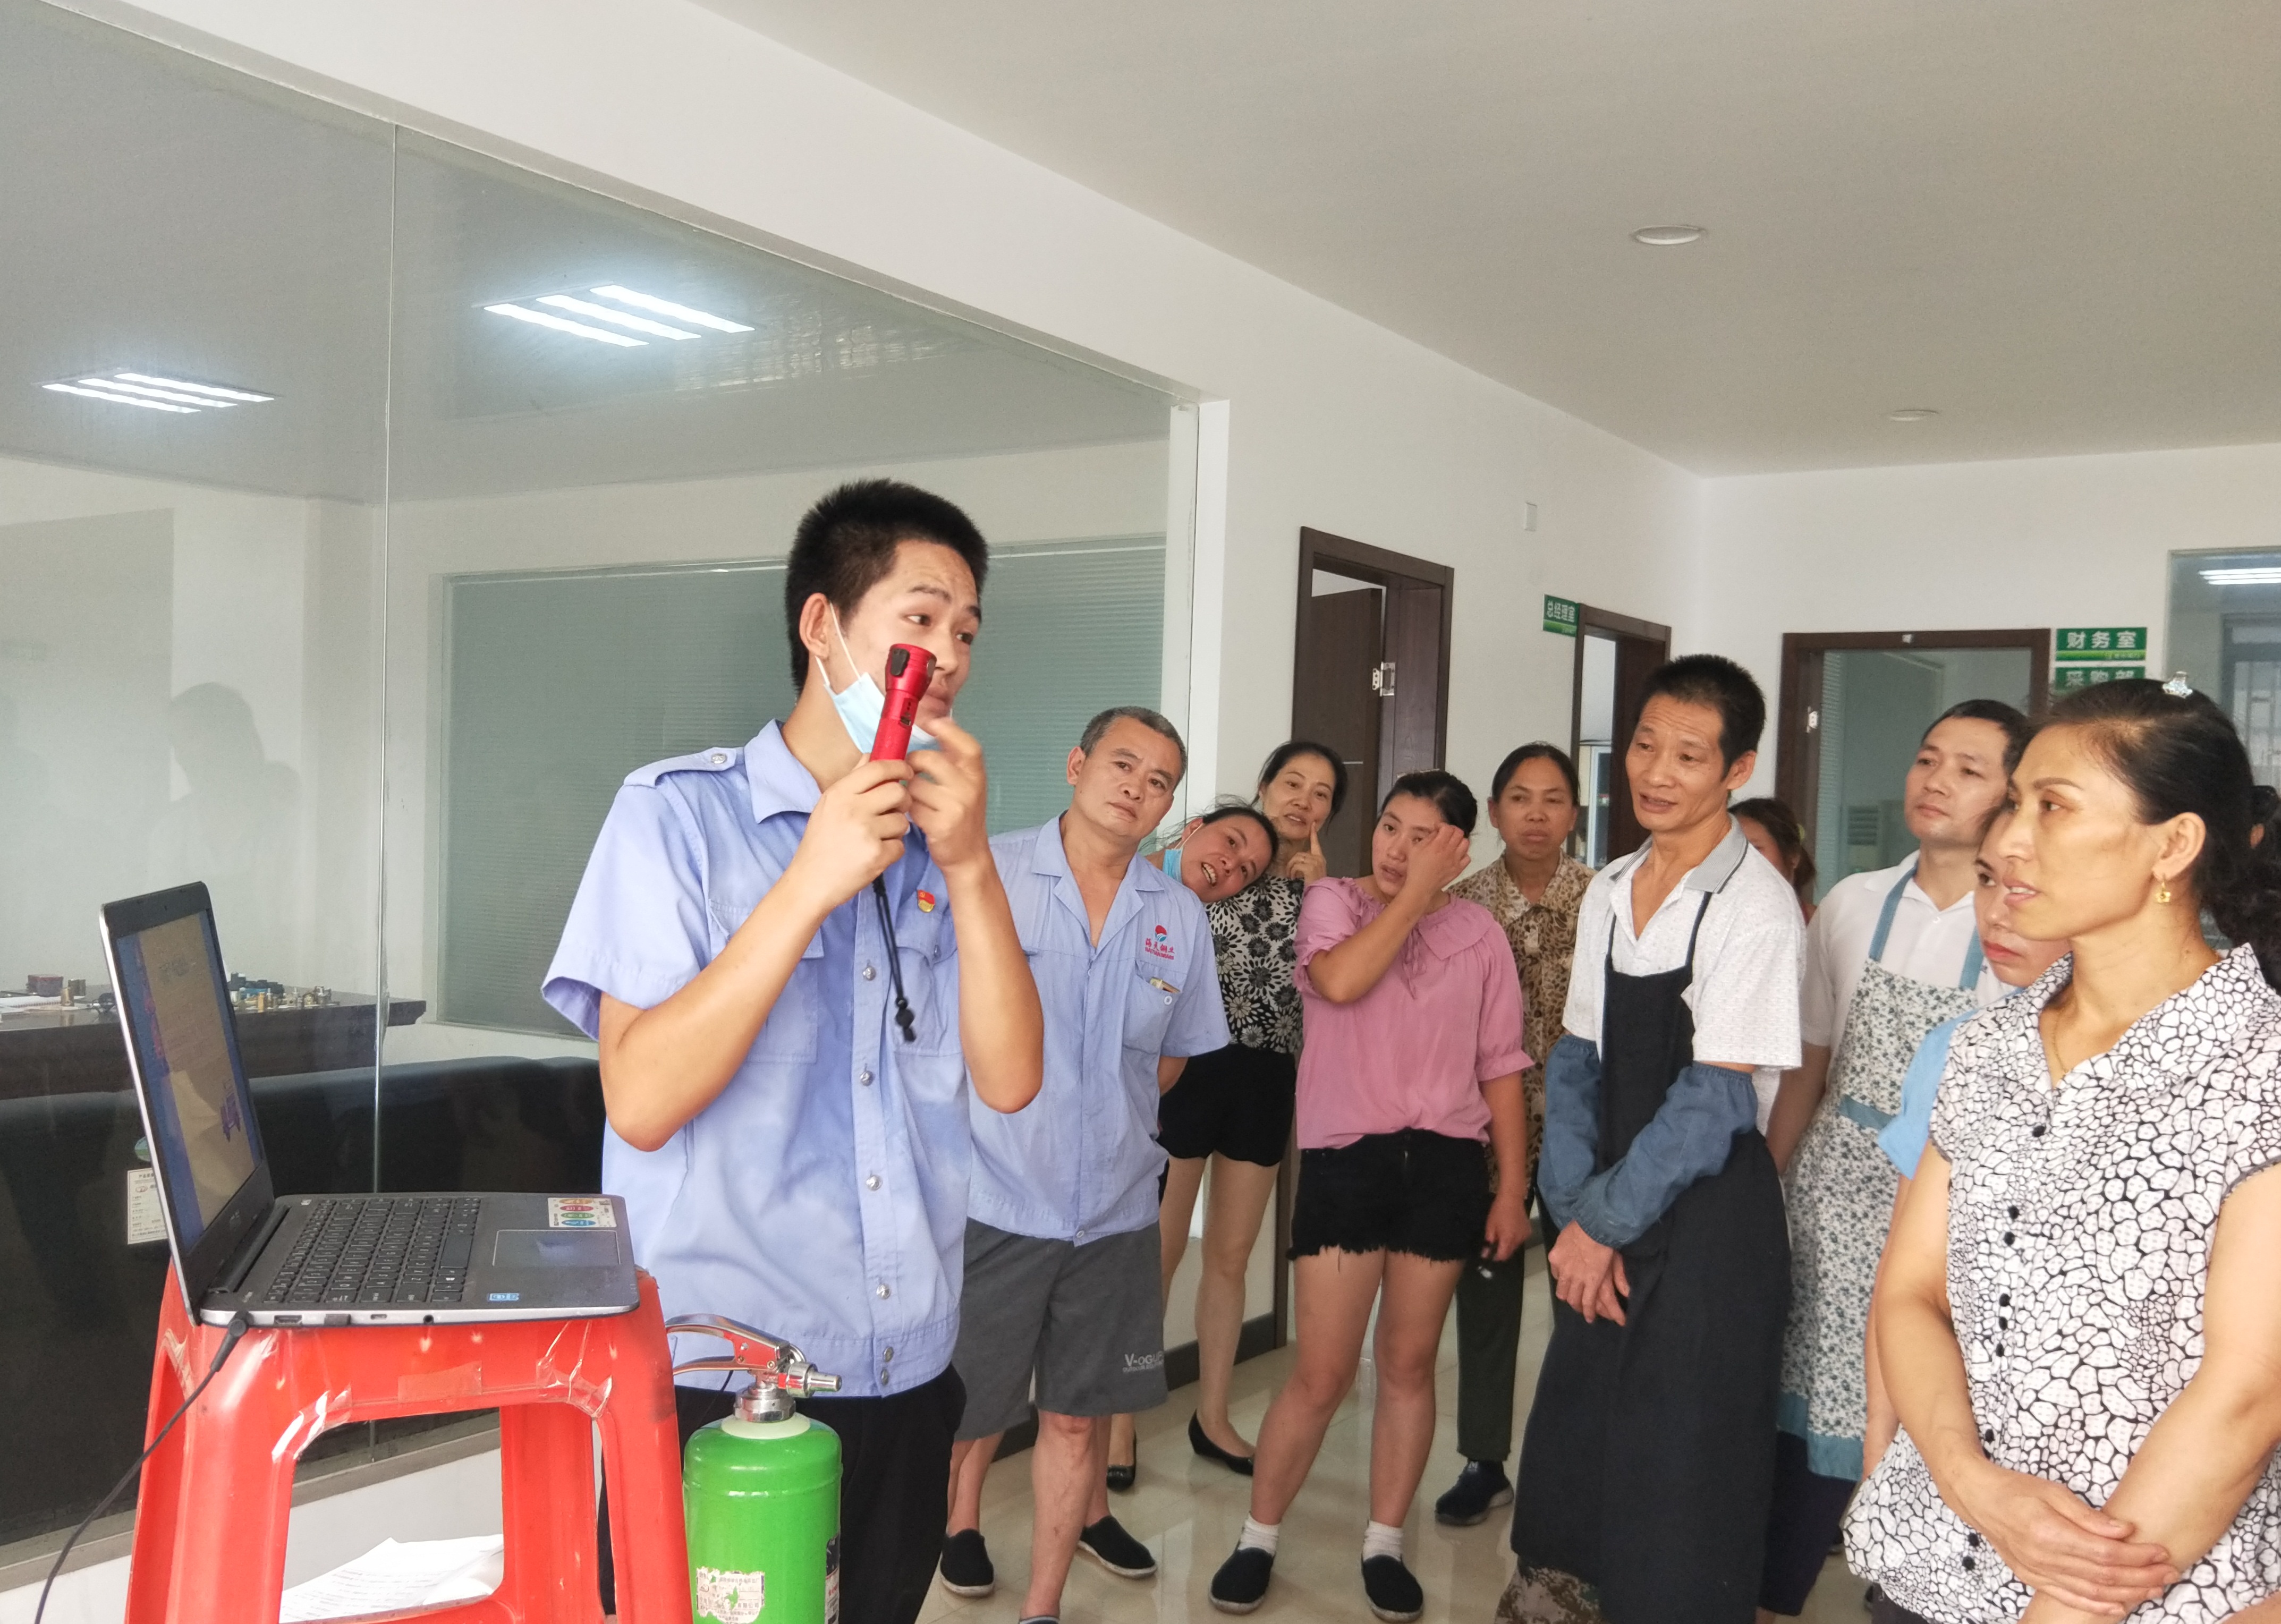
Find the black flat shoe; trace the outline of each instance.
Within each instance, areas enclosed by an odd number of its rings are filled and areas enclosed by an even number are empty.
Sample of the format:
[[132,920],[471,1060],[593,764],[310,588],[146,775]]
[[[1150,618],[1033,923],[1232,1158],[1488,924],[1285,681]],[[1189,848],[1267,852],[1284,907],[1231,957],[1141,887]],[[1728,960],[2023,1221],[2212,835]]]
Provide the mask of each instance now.
[[1237,1474],[1249,1477],[1254,1474],[1254,1457],[1235,1454],[1223,1449],[1212,1441],[1202,1427],[1198,1417],[1192,1413],[1188,1429],[1188,1436],[1194,1453],[1203,1458],[1218,1462]]
[[1375,1617],[1390,1624],[1408,1624],[1420,1617],[1425,1607],[1422,1589],[1399,1557],[1381,1556],[1364,1559],[1361,1568],[1367,1603]]
[[1123,1492],[1131,1490],[1134,1486],[1137,1476],[1137,1438],[1135,1443],[1135,1458],[1133,1462],[1122,1465],[1111,1463],[1107,1465],[1105,1471],[1106,1486],[1110,1491]]

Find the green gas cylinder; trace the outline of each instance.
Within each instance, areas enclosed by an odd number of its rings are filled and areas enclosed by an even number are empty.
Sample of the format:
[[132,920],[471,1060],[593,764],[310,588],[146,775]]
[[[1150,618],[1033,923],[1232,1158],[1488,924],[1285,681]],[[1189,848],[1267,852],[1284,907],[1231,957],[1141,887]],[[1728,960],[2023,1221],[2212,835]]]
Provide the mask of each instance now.
[[704,1624],[838,1624],[840,1442],[831,1428],[795,1412],[793,1396],[837,1391],[839,1379],[814,1370],[797,1347],[719,1316],[692,1314],[668,1322],[668,1331],[717,1337],[731,1344],[727,1357],[690,1361],[676,1370],[747,1370],[755,1380],[739,1395],[735,1414],[692,1434],[684,1456],[684,1491],[694,1620]]

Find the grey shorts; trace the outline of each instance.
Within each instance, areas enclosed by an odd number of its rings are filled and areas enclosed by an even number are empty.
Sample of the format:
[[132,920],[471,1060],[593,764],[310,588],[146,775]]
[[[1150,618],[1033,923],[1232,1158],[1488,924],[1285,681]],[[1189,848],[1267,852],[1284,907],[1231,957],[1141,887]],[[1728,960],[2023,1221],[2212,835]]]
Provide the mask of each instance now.
[[1076,1417],[1095,1417],[1148,1410],[1165,1402],[1159,1228],[1156,1226],[1079,1243],[1017,1235],[970,1219],[966,1226],[961,1328],[952,1362],[967,1389],[967,1404],[956,1437],[963,1442],[999,1434],[1029,1419],[1032,1377],[1039,1410]]

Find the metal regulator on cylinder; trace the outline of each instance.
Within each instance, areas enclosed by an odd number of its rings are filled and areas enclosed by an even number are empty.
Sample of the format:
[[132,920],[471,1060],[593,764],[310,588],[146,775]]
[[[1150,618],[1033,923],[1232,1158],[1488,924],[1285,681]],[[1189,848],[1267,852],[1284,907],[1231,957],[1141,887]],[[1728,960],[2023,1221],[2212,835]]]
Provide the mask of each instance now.
[[746,1371],[754,1380],[738,1396],[734,1414],[695,1431],[684,1453],[684,1489],[694,1620],[703,1624],[836,1624],[839,1618],[839,1549],[841,1447],[833,1429],[795,1411],[795,1398],[837,1391],[840,1378],[816,1371],[796,1346],[722,1316],[696,1313],[668,1321],[668,1334],[702,1335],[728,1342],[729,1353],[677,1365],[675,1372]]

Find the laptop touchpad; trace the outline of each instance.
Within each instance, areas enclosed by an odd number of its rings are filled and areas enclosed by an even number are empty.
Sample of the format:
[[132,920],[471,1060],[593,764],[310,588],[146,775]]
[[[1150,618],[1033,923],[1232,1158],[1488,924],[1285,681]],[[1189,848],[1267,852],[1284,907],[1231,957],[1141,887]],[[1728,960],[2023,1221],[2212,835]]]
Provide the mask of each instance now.
[[507,1229],[497,1233],[493,1262],[497,1267],[512,1268],[608,1267],[620,1263],[618,1233],[612,1230]]

